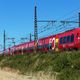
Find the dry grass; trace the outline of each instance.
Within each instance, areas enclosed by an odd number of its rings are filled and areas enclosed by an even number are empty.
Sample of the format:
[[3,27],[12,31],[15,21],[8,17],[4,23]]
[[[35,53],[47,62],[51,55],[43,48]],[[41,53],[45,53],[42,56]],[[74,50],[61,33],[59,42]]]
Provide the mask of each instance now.
[[[79,77],[80,71],[80,51],[71,51],[73,52],[69,51],[71,52],[65,51],[67,52],[55,53],[57,54],[52,53],[44,54],[40,53],[42,54],[38,53],[40,54],[30,54],[18,55],[1,57],[0,60],[0,65],[3,69],[5,66],[10,68],[12,69],[19,70],[21,74],[25,74],[31,76],[35,76],[37,80],[75,80],[77,80],[75,79],[80,80],[80,75]],[[59,74],[56,74],[57,72]],[[55,71],[56,73],[54,73]],[[57,76],[57,79],[56,78]]]

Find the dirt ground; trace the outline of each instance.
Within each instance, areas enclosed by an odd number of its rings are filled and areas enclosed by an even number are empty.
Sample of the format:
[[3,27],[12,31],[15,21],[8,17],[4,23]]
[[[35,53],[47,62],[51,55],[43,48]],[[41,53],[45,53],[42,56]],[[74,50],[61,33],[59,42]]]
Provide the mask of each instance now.
[[35,77],[23,75],[20,75],[14,72],[7,71],[0,69],[0,80],[37,80]]
[[52,78],[53,79],[50,79],[50,78],[49,76],[45,76],[40,73],[39,74],[35,76],[31,76],[18,74],[18,73],[13,71],[13,72],[9,70],[4,69],[0,69],[0,80],[54,80],[56,80]]

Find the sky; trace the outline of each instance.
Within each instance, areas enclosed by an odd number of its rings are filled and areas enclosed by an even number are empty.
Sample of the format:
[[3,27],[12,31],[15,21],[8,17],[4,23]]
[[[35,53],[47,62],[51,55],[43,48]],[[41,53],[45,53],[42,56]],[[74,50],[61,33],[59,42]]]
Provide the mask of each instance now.
[[[29,37],[29,34],[34,32],[34,0],[0,0],[0,46],[1,44],[3,48],[3,33],[5,29],[6,33],[6,38],[13,38],[13,36],[16,40],[16,45],[18,41],[19,42],[20,42],[20,38],[27,37]],[[80,0],[37,0],[37,12],[38,20],[62,20],[69,17],[70,16],[74,16],[72,15],[76,14],[76,12],[79,12],[80,8]],[[10,46],[8,45],[12,43],[11,42],[10,40],[6,40],[6,46]],[[44,23],[39,24],[42,25],[44,25]],[[49,32],[44,33],[46,34]]]

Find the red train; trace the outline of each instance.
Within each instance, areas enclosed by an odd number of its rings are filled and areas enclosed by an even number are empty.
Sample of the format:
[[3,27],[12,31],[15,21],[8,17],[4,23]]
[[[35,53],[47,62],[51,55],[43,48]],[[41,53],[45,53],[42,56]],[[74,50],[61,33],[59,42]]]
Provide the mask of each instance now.
[[[55,35],[50,36],[43,38],[39,39],[38,42],[38,51],[42,51],[46,52],[50,50],[56,50],[54,51],[61,50],[66,50],[75,49],[79,49],[80,47],[80,28],[75,28],[75,29],[67,31],[66,32]],[[28,42],[18,45],[14,46],[5,50],[5,54],[8,54],[6,53],[11,54],[18,54],[29,53],[34,51],[34,41],[30,41],[32,42]]]

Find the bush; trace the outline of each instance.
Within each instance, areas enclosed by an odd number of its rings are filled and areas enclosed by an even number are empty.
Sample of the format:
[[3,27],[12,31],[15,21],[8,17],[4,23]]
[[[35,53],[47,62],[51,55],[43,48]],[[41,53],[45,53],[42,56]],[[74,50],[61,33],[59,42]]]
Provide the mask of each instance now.
[[32,73],[42,71],[46,73],[46,72],[57,73],[57,79],[60,80],[80,80],[79,73],[80,75],[80,51],[74,51],[72,52],[63,52],[59,53],[59,52],[54,54],[52,51],[50,54],[50,52],[46,54],[45,53],[41,54],[43,53],[35,54],[27,54],[21,55],[7,56],[3,57],[5,56],[0,56],[0,61],[1,65],[0,66],[2,67],[6,67],[4,66],[19,70],[21,73],[26,74],[28,72],[34,72]]
[[80,72],[78,70],[70,69],[72,68],[67,68],[63,70],[62,70],[60,74],[59,74],[57,79],[60,80],[80,80]]

